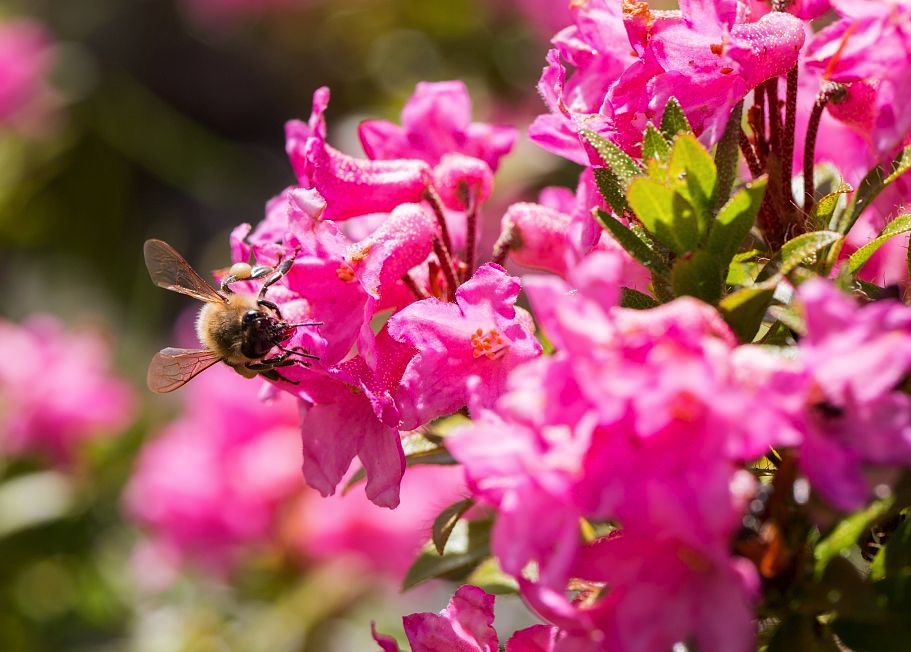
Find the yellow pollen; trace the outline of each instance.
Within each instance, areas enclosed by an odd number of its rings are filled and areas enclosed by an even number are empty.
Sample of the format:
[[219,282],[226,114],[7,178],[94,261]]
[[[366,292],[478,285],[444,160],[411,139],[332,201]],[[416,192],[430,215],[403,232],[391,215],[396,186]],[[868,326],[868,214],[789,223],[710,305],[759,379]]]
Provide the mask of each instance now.
[[473,357],[477,358],[484,356],[490,359],[494,359],[499,357],[504,354],[509,345],[499,333],[496,329],[490,329],[485,336],[483,329],[479,328],[471,335],[471,341],[473,349]]
[[346,262],[342,262],[336,271],[337,276],[344,282],[350,282],[354,281],[355,277],[355,273],[353,268]]

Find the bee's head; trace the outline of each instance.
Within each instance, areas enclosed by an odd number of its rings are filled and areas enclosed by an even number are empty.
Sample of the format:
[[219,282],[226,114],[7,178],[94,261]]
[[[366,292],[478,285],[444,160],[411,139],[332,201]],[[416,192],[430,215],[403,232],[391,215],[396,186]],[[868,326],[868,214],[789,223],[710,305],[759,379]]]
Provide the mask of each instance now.
[[244,313],[241,320],[243,338],[241,353],[250,358],[256,359],[264,357],[276,344],[287,338],[289,334],[286,325],[265,311],[257,310],[249,310]]

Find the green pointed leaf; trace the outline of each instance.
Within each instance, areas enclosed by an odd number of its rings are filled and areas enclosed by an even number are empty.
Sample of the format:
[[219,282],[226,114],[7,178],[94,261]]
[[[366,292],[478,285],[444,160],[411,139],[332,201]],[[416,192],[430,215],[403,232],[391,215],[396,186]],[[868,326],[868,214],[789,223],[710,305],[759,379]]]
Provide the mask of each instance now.
[[402,585],[402,591],[407,590],[429,580],[441,577],[450,577],[463,578],[473,571],[480,563],[490,556],[490,544],[491,520],[471,521],[460,520],[453,529],[447,542],[442,555],[438,554],[432,542],[425,545],[421,552],[408,571]]
[[653,124],[649,121],[643,134],[643,152],[642,157],[644,162],[651,161],[668,162],[670,153],[670,146],[663,136]]
[[479,587],[491,594],[497,595],[514,594],[518,593],[519,586],[517,581],[511,576],[504,573],[497,562],[496,558],[489,558],[480,563],[465,581],[468,584]]
[[599,221],[620,245],[635,259],[644,265],[653,275],[668,276],[670,271],[667,265],[649,245],[613,216],[600,210],[596,214]]
[[605,166],[613,172],[625,187],[634,178],[642,174],[642,170],[638,163],[621,149],[602,136],[584,128],[580,133],[596,151],[603,161]]
[[823,230],[830,224],[834,213],[842,196],[851,192],[855,189],[849,185],[842,182],[834,191],[823,196],[814,206],[807,223],[810,230]]
[[734,108],[726,125],[725,130],[716,148],[714,162],[717,173],[717,179],[715,195],[713,199],[713,211],[717,213],[729,199],[736,179],[740,150],[739,145],[742,126],[743,99]]
[[726,269],[734,258],[739,247],[754,225],[767,185],[766,177],[760,177],[735,195],[722,207],[712,225],[706,245],[706,249],[715,255],[724,270]]
[[671,97],[667,103],[661,121],[660,129],[666,140],[670,143],[678,133],[683,132],[688,133],[692,133],[692,129],[679,103],[675,98]]
[[703,250],[696,250],[677,259],[674,264],[671,279],[675,296],[693,296],[713,305],[717,303],[721,296],[723,276],[721,265],[713,255]]
[[622,215],[628,208],[625,188],[617,176],[609,168],[594,168],[593,171],[596,184],[602,196],[606,201],[608,205],[615,214]]
[[741,289],[723,298],[719,305],[719,309],[724,319],[742,342],[748,343],[752,342],[760,326],[773,297],[776,283],[767,282]]
[[873,168],[862,181],[848,206],[838,221],[836,230],[840,233],[845,234],[849,232],[865,209],[876,199],[883,189],[911,168],[911,145],[901,151],[886,170],[880,165]]
[[780,254],[781,266],[778,272],[784,276],[797,267],[813,258],[817,253],[844,238],[842,234],[832,231],[817,231],[803,234],[785,243],[782,248]]
[[818,543],[814,551],[815,565],[815,575],[820,578],[831,560],[857,543],[861,536],[865,534],[876,522],[891,511],[895,503],[895,498],[892,496],[873,503],[865,509],[854,513],[841,521],[827,537]]
[[621,290],[621,296],[620,303],[621,307],[642,310],[654,308],[660,305],[655,299],[648,295],[630,288],[624,287]]
[[693,134],[679,134],[675,140],[672,147],[668,169],[668,179],[674,189],[678,191],[696,210],[700,240],[707,233],[712,214],[717,175],[714,162],[710,154],[699,142]]
[[699,246],[701,236],[697,211],[683,195],[667,185],[647,177],[639,177],[632,182],[627,193],[627,199],[632,209],[646,228],[659,240],[679,255]]
[[432,528],[432,541],[439,555],[443,555],[446,544],[454,528],[466,511],[474,505],[473,499],[464,499],[453,504],[442,511],[435,519]]
[[887,225],[881,232],[879,236],[862,247],[849,257],[849,269],[851,273],[856,273],[872,256],[883,244],[893,237],[911,231],[911,214],[907,214],[898,217]]

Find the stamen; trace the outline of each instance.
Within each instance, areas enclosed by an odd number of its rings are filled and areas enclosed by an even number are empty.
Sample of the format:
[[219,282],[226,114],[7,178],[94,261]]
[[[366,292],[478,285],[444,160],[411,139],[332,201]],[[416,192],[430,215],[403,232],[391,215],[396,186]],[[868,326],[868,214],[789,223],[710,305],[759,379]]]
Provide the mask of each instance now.
[[496,359],[502,356],[509,347],[509,343],[504,339],[496,329],[491,329],[485,334],[482,328],[478,328],[471,336],[471,341],[473,349],[473,357],[478,358],[485,355],[488,359]]

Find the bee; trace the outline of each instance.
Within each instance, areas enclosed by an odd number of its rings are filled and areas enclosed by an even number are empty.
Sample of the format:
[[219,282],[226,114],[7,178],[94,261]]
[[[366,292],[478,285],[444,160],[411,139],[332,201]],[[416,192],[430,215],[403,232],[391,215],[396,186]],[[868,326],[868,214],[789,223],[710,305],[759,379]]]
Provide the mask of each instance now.
[[[227,364],[244,377],[251,378],[259,374],[271,380],[296,383],[280,375],[276,369],[297,364],[309,365],[301,358],[318,359],[300,347],[289,349],[281,345],[294,334],[297,327],[322,325],[318,322],[291,324],[284,320],[277,305],[265,298],[268,289],[286,275],[293,265],[293,259],[280,259],[274,267],[239,263],[233,265],[222,280],[218,291],[205,281],[176,250],[161,240],[150,239],[144,243],[144,258],[152,281],[160,287],[193,297],[205,303],[199,313],[196,323],[197,335],[205,349],[165,348],[154,356],[148,369],[147,380],[149,388],[156,393],[167,393],[179,388],[201,372],[220,361]],[[257,296],[237,293],[230,286],[237,281],[255,280],[265,278]],[[266,356],[276,347],[282,352],[272,357]]]

